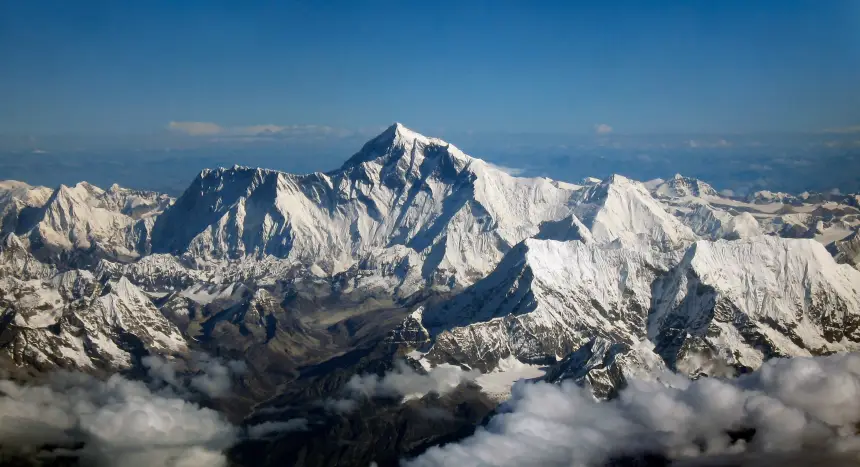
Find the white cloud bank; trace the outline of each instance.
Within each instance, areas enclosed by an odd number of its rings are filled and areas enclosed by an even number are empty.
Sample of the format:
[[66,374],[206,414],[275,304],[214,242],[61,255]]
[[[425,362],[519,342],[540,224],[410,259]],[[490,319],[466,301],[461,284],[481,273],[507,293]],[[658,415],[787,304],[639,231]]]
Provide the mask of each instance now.
[[[241,432],[217,412],[190,401],[203,395],[220,398],[230,392],[233,378],[245,372],[244,363],[237,361],[224,362],[201,353],[195,353],[188,362],[168,361],[158,357],[144,357],[143,362],[147,372],[147,382],[131,381],[115,374],[105,381],[80,373],[59,372],[52,375],[48,383],[41,386],[27,386],[0,379],[0,450],[13,450],[25,455],[49,456],[59,454],[78,457],[82,465],[113,466],[131,466],[219,467],[228,463],[222,451],[234,443]],[[49,451],[42,448],[47,445],[62,446],[61,450]],[[266,430],[258,427],[254,433]]]
[[[221,452],[235,442],[237,430],[219,413],[174,396],[155,393],[143,383],[127,380],[116,374],[104,382],[84,374],[56,373],[45,386],[22,386],[9,381],[0,381],[0,446],[35,453],[46,444],[68,447],[65,451],[55,452],[79,457],[82,465],[143,467],[151,465],[185,467],[201,466],[214,467],[226,465],[226,459]],[[53,451],[41,451],[38,455],[51,457]],[[76,443],[85,443],[81,449]]]
[[335,413],[349,413],[358,408],[358,403],[361,399],[378,397],[393,398],[400,398],[407,400],[420,398],[430,393],[444,395],[457,388],[460,384],[474,380],[482,374],[478,370],[466,371],[456,366],[443,364],[433,368],[424,373],[419,373],[402,361],[397,361],[394,369],[386,373],[381,377],[375,374],[353,375],[344,388],[342,398],[331,398],[325,399],[319,402],[327,411]]
[[440,365],[431,369],[425,374],[420,374],[403,362],[399,361],[393,370],[380,377],[374,374],[354,375],[347,384],[347,391],[354,395],[362,395],[366,397],[403,397],[407,399],[422,397],[429,393],[444,395],[457,387],[464,382],[471,381],[480,376],[480,371],[465,371],[454,365]]
[[[176,361],[168,361],[160,357],[150,356],[142,358],[142,364],[146,368],[152,384],[163,386],[172,390],[178,395],[186,398],[193,397],[193,392],[198,392],[212,398],[222,397],[228,394],[232,388],[234,378],[242,375],[248,369],[243,361],[235,360],[223,362],[204,353],[195,352],[192,355],[187,367],[179,368]],[[181,375],[176,372],[179,370],[184,370]]]
[[[408,467],[457,466],[579,466],[602,465],[608,460],[627,454],[660,453],[676,460],[710,454],[745,452],[752,453],[782,452],[812,448],[817,456],[830,452],[860,451],[860,438],[856,434],[856,425],[860,420],[860,353],[837,356],[772,360],[755,373],[732,380],[708,378],[690,382],[675,377],[674,388],[657,383],[635,382],[621,392],[618,399],[602,403],[596,401],[582,389],[572,384],[555,385],[544,383],[517,385],[503,413],[494,417],[487,426],[461,442],[432,448],[419,457],[404,463]],[[754,428],[755,434],[747,445],[742,441],[733,443],[726,432]]]

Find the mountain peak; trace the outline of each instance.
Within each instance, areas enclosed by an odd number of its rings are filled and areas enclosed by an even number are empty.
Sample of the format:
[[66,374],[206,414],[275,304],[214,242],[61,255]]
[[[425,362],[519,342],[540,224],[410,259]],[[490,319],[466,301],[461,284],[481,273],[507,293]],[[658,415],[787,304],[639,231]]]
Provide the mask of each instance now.
[[395,122],[376,137],[367,142],[360,151],[347,160],[341,168],[345,169],[356,166],[369,161],[379,160],[384,165],[391,161],[399,159],[405,155],[411,154],[418,149],[422,154],[427,147],[441,148],[457,159],[465,160],[469,157],[453,145],[441,139],[429,137],[408,128],[401,123]]
[[400,122],[396,122],[385,131],[387,132],[391,131],[396,139],[411,142],[417,141],[426,144],[435,143],[445,145],[449,144],[441,140],[435,138],[431,138],[412,130],[408,128]]
[[691,196],[695,197],[708,196],[717,196],[718,194],[712,186],[698,179],[690,177],[686,177],[680,174],[675,174],[673,178],[658,185],[654,189],[655,194],[660,197],[678,197]]
[[429,137],[411,129],[399,122],[395,122],[379,135],[370,142],[377,141],[386,143],[390,146],[401,144],[404,145],[410,145],[416,143],[420,143],[425,146],[430,145],[449,146],[449,143],[437,138]]

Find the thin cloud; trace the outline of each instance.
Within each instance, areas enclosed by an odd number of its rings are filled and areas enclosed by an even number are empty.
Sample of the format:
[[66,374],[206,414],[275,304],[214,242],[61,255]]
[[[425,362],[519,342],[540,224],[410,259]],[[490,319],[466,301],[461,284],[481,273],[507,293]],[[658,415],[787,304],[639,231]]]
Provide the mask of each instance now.
[[295,419],[291,419],[284,422],[267,422],[247,427],[248,438],[255,439],[264,438],[270,435],[287,432],[308,431],[308,420],[304,418],[297,418]]
[[215,137],[214,141],[256,141],[267,138],[282,138],[316,136],[345,136],[352,133],[324,125],[288,125],[262,124],[246,126],[224,126],[211,122],[172,121],[168,124],[167,129],[174,132],[196,137]]
[[733,146],[732,142],[725,139],[720,139],[716,141],[711,141],[691,140],[693,139],[686,141],[686,145],[691,148],[729,148]]
[[209,136],[221,134],[224,130],[224,128],[217,124],[209,122],[171,121],[168,125],[169,130],[187,134],[191,136]]
[[594,127],[595,133],[599,135],[607,135],[613,132],[613,128],[609,125],[604,123],[599,123],[601,124],[596,124]]
[[860,133],[860,125],[854,125],[852,126],[831,128],[823,130],[824,133],[843,134],[851,134]]
[[374,374],[354,375],[347,383],[343,392],[343,398],[335,399],[326,399],[321,402],[322,407],[332,413],[350,413],[358,407],[358,401],[377,397],[392,398],[399,398],[403,400],[419,399],[429,393],[444,395],[466,382],[474,381],[481,373],[475,370],[465,371],[459,367],[451,365],[440,365],[431,369],[425,373],[420,373],[402,361],[398,361],[394,369],[381,376]]
[[525,169],[512,167],[501,165],[494,164],[487,161],[487,165],[495,169],[506,173],[512,176],[517,176],[522,175],[525,171]]

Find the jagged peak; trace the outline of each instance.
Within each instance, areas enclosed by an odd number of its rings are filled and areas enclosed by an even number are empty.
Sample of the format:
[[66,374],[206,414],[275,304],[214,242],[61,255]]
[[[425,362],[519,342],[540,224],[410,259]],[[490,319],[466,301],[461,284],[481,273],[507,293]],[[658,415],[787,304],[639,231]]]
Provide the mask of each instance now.
[[718,196],[717,191],[709,184],[693,177],[687,177],[677,173],[672,178],[654,187],[653,191],[657,196],[668,197],[678,197],[689,196],[700,197],[705,195],[710,196]]
[[397,160],[409,153],[417,145],[428,147],[434,146],[444,148],[453,158],[465,161],[472,159],[455,146],[441,139],[426,136],[408,128],[399,122],[395,122],[376,137],[367,142],[361,149],[344,163],[341,169],[347,169],[371,161],[378,161],[385,165],[393,160]]
[[81,181],[74,185],[73,189],[76,191],[83,191],[89,196],[96,196],[104,194],[104,190],[97,186],[85,181]]

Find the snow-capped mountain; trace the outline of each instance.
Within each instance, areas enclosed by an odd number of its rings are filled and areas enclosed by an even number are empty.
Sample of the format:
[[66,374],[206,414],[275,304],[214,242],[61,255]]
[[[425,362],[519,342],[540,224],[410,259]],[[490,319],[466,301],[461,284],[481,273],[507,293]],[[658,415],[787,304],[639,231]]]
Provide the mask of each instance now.
[[827,245],[828,251],[833,255],[837,262],[851,265],[860,270],[860,235],[860,230],[856,230],[842,239],[833,242]]
[[107,191],[83,181],[71,187],[62,185],[45,197],[48,189],[41,187],[34,188],[11,182],[4,182],[6,187],[14,187],[1,192],[0,205],[4,211],[3,232],[17,234],[20,239],[32,245],[33,251],[41,258],[57,264],[76,264],[80,258],[93,264],[98,258],[108,258],[120,261],[131,261],[149,252],[149,236],[154,220],[172,201],[171,197],[153,192],[131,190],[114,185]]
[[202,172],[176,203],[157,219],[153,232],[152,251],[217,259],[272,256],[286,258],[312,265],[330,274],[347,270],[367,255],[404,245],[417,254],[424,277],[438,283],[469,283],[489,273],[507,249],[537,232],[541,222],[558,220],[570,213],[567,204],[575,190],[569,185],[541,178],[531,179],[513,177],[480,160],[470,157],[444,141],[422,136],[397,123],[368,143],[337,171],[297,176],[276,171],[238,167]]
[[0,234],[15,232],[18,228],[19,222],[26,219],[28,210],[32,211],[44,205],[50,197],[53,190],[46,187],[34,187],[22,182],[14,181],[0,181]]
[[715,197],[719,196],[718,192],[710,185],[703,181],[689,177],[685,177],[680,174],[676,174],[673,178],[658,184],[653,187],[653,193],[660,198],[677,198],[694,197],[699,198],[711,196]]
[[547,380],[571,379],[590,386],[599,397],[610,396],[632,376],[640,378],[667,368],[693,376],[758,368],[764,360],[779,356],[824,355],[835,352],[860,350],[860,272],[847,265],[837,264],[820,243],[810,239],[782,239],[771,235],[745,239],[695,242],[681,258],[676,252],[654,252],[635,244],[588,245],[580,241],[563,242],[527,240],[512,250],[493,273],[449,301],[413,312],[390,336],[391,342],[404,342],[422,351],[414,357],[429,364],[451,363],[496,372],[500,361],[512,357],[527,363],[552,363]]
[[860,227],[860,207],[856,202],[856,195],[830,195],[807,193],[797,196],[763,191],[757,192],[744,200],[719,193],[707,183],[691,178],[678,175],[667,181],[658,181],[650,186],[651,192],[664,208],[687,225],[700,237],[712,240],[723,238],[730,239],[747,238],[763,234],[769,234],[793,238],[813,238],[825,244],[845,238]]
[[696,370],[688,358],[703,353],[734,366],[757,368],[765,359],[777,356],[818,355],[860,348],[860,272],[846,265],[837,264],[821,243],[806,239],[783,239],[768,235],[734,241],[698,242],[689,249],[681,262],[668,274],[657,280],[652,288],[653,306],[649,317],[648,335],[669,366],[690,372]]
[[668,213],[649,193],[643,184],[618,175],[614,175],[600,183],[589,186],[580,192],[575,202],[574,212],[577,216],[590,231],[593,239],[598,242],[605,243],[624,237],[628,238],[639,237],[662,250],[679,248],[697,239],[696,235],[686,226],[676,218]]
[[650,292],[651,284],[661,272],[668,270],[671,259],[676,253],[658,253],[648,248],[626,246],[620,241],[604,245],[577,241],[564,242],[528,239],[514,248],[491,274],[449,301],[422,310],[420,316],[413,314],[395,334],[395,338],[422,337],[433,342],[425,357],[432,363],[463,364],[486,371],[493,370],[499,361],[512,356],[524,362],[553,362],[595,337],[632,344],[644,339],[651,299]]
[[174,325],[170,323],[143,292],[123,277],[115,281],[100,282],[90,271],[74,270],[58,273],[49,266],[40,269],[33,266],[40,263],[25,250],[23,244],[13,234],[9,234],[0,250],[4,274],[0,279],[0,334],[2,338],[1,352],[16,365],[30,367],[42,371],[58,368],[88,370],[114,371],[130,367],[145,351],[161,355],[170,355],[184,352],[187,348],[185,340]]
[[281,378],[303,364],[316,363],[387,335],[387,342],[420,349],[414,356],[426,364],[456,363],[496,374],[521,363],[552,364],[551,379],[571,378],[608,394],[627,376],[665,367],[708,373],[692,364],[702,354],[714,355],[737,367],[755,367],[768,356],[823,353],[853,348],[857,298],[856,270],[836,264],[823,243],[839,262],[852,263],[860,212],[852,196],[785,195],[762,192],[748,200],[729,196],[700,180],[679,176],[643,184],[619,175],[572,184],[547,179],[514,177],[440,139],[424,137],[397,123],[366,144],[336,171],[299,175],[242,166],[202,171],[180,198],[116,187],[104,190],[84,182],[51,190],[6,181],[0,188],[5,237],[0,257],[5,325],[0,347],[20,365],[122,368],[132,365],[139,349],[167,354],[184,352],[188,346],[248,358],[252,368]]

